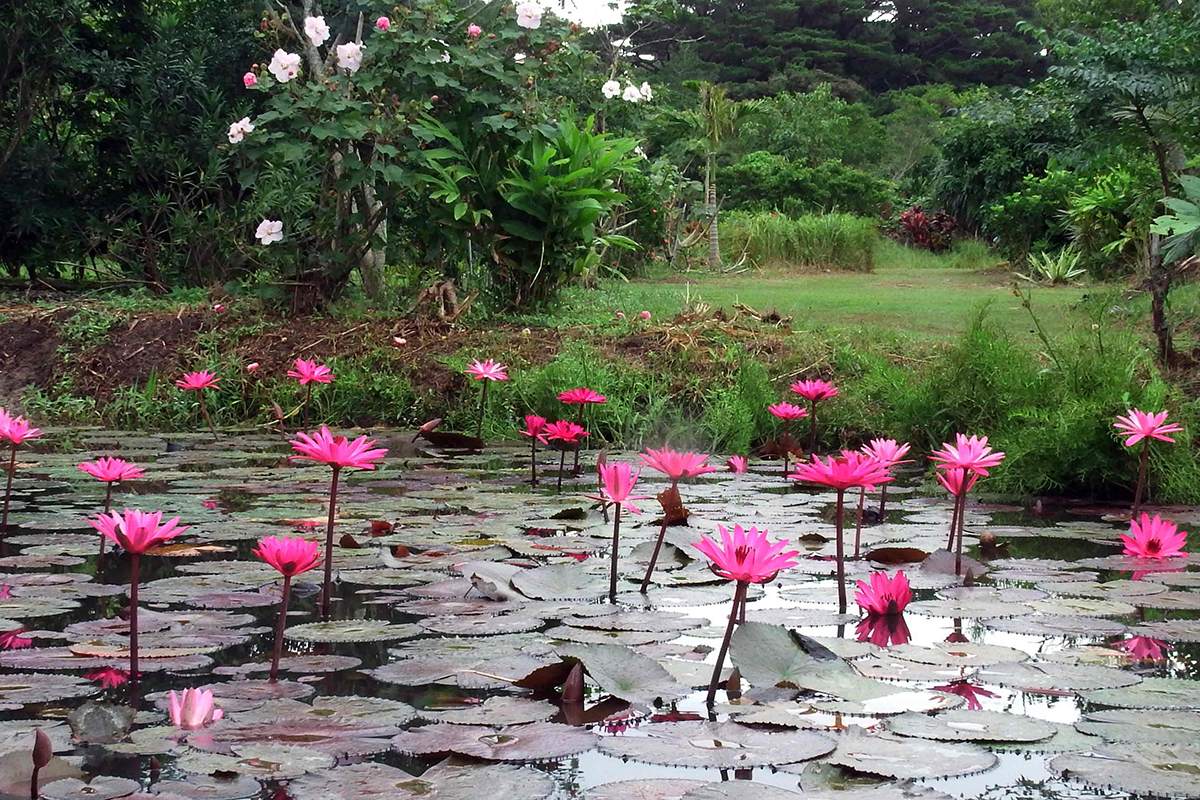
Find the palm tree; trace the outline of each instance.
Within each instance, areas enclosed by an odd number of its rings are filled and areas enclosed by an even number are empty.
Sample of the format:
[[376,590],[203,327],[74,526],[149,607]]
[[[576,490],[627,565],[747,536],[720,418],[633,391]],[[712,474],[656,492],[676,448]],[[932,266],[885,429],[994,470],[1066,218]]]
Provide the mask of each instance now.
[[756,101],[739,102],[729,98],[724,88],[704,81],[699,86],[699,102],[696,109],[685,113],[685,118],[699,138],[705,157],[705,186],[706,212],[709,217],[709,266],[720,266],[715,160],[723,141],[735,133],[740,123],[759,110]]

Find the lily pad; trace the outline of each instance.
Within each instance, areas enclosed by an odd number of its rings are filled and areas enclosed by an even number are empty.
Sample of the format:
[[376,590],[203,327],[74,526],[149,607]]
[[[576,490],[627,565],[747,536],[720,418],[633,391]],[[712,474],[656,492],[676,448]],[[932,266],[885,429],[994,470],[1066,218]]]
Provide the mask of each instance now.
[[321,772],[334,766],[335,757],[313,748],[269,743],[252,743],[232,746],[233,755],[225,755],[192,751],[182,755],[174,761],[174,766],[185,772],[208,775],[219,773],[238,774],[265,780],[277,780],[297,777],[308,772]]
[[996,755],[972,745],[940,742],[867,733],[853,727],[843,733],[836,752],[828,759],[829,763],[860,772],[902,779],[932,779],[966,775],[986,771],[999,763]]
[[589,645],[565,645],[555,648],[559,656],[583,662],[586,672],[603,690],[614,696],[632,703],[651,705],[657,700],[668,702],[686,696],[691,690],[677,681],[657,662],[620,645],[593,644]]
[[1194,798],[1200,796],[1200,749],[1178,746],[1148,746],[1122,745],[1118,747],[1097,748],[1093,751],[1059,755],[1050,762],[1050,769],[1093,785],[1138,794],[1151,790],[1156,794]]
[[1127,626],[1119,622],[1093,617],[1077,615],[1044,615],[1032,617],[1023,617],[1016,619],[1004,619],[994,618],[985,620],[984,625],[990,629],[1010,633],[1045,636],[1062,636],[1100,638],[1119,635],[1127,631]]
[[[1136,608],[1133,604],[1112,600],[1083,598],[1085,597],[1058,597],[1031,602],[1026,605],[1043,614],[1064,616],[1071,615],[1096,616],[1100,617],[1111,616],[1128,616],[1136,613]],[[1141,605],[1155,598],[1143,597],[1138,599]]]
[[920,645],[912,643],[891,646],[887,651],[888,656],[918,663],[941,666],[979,667],[1005,663],[1023,662],[1029,658],[1028,654],[1020,650],[999,645],[969,642],[960,643],[936,642],[928,645]]
[[110,800],[126,796],[140,789],[140,784],[134,780],[112,776],[99,775],[87,782],[74,778],[67,778],[51,782],[41,788],[41,797],[45,800]]
[[663,723],[647,730],[647,736],[614,736],[601,738],[600,749],[611,756],[664,765],[734,769],[794,763],[820,757],[832,752],[836,746],[835,740],[823,734],[807,730],[768,733],[731,722],[718,723],[698,721]]
[[351,643],[387,641],[414,638],[422,633],[422,628],[412,624],[394,624],[381,620],[337,620],[335,621],[307,623],[287,628],[284,633],[286,638],[301,641],[321,643]]
[[1085,700],[1096,705],[1136,709],[1200,709],[1200,682],[1191,680],[1167,678],[1146,678],[1137,685],[1123,688],[1100,689],[1081,693]]
[[624,780],[603,784],[589,788],[586,794],[587,800],[681,800],[689,791],[707,786],[710,782],[697,780],[666,778]]
[[1189,711],[1158,711],[1148,715],[1144,710],[1130,709],[1108,709],[1089,713],[1074,725],[1081,732],[1100,737],[1107,742],[1141,744],[1155,743],[1175,746],[1193,744],[1200,735],[1200,713]]
[[438,723],[401,733],[392,740],[393,749],[405,753],[424,755],[454,753],[496,761],[528,761],[551,760],[573,755],[592,749],[598,738],[588,731],[568,725],[545,722],[537,722],[528,725],[510,726],[499,730],[489,727]]
[[744,678],[756,686],[774,686],[782,684],[832,695],[848,700],[861,701],[894,693],[895,688],[861,676],[847,663],[813,640],[782,627],[747,622],[736,628],[730,646],[730,658]]
[[1000,664],[981,669],[973,678],[980,682],[1004,686],[1023,691],[1038,693],[1069,693],[1129,686],[1142,682],[1140,676],[1130,672],[1100,666],[1078,665],[1056,662],[1025,662]]
[[504,764],[484,765],[459,763],[451,758],[426,771],[419,777],[385,764],[368,762],[344,766],[328,772],[306,775],[289,782],[286,793],[294,800],[362,800],[365,796],[402,800],[413,798],[435,798],[439,800],[481,800],[485,797],[543,800],[554,792],[555,782],[546,774],[533,769]]
[[892,718],[888,722],[888,728],[897,735],[944,741],[1028,742],[1048,739],[1057,732],[1050,724],[1032,717],[993,711],[959,709],[936,715],[909,712]]
[[463,706],[458,708],[437,711],[423,710],[418,713],[422,718],[445,723],[463,725],[476,725],[507,726],[548,720],[558,712],[558,707],[550,702],[519,697],[506,697],[494,696],[479,704]]
[[247,776],[226,777],[220,776],[192,775],[185,780],[161,781],[154,785],[156,793],[172,798],[185,798],[189,800],[238,800],[255,797],[261,792],[262,785],[256,780]]
[[607,582],[598,576],[592,575],[580,570],[578,564],[546,565],[545,566],[523,571],[513,577],[512,582],[513,586],[527,597],[540,600],[574,600],[599,599],[607,589]]
[[100,688],[83,678],[58,674],[0,674],[0,703],[11,704],[24,704],[46,702],[96,694]]
[[800,793],[784,789],[773,785],[740,780],[713,782],[684,794],[681,800],[795,800],[802,797]]
[[517,613],[492,617],[475,615],[455,617],[424,618],[417,624],[426,631],[453,636],[488,636],[537,630],[545,625],[545,620]]

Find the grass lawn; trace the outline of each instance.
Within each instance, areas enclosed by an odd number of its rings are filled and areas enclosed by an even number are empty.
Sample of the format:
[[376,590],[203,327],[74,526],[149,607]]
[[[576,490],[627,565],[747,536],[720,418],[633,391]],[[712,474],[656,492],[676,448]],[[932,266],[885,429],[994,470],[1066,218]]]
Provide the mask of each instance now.
[[[1032,320],[1013,292],[1013,277],[1006,269],[988,269],[996,259],[964,268],[961,256],[918,253],[883,240],[876,253],[876,267],[873,273],[830,271],[765,269],[733,275],[699,272],[632,281],[626,284],[612,283],[601,289],[572,291],[566,298],[567,319],[594,324],[610,319],[617,309],[631,316],[644,309],[659,318],[673,316],[686,304],[700,301],[731,310],[733,302],[742,302],[760,311],[773,306],[782,316],[795,316],[794,329],[837,327],[869,327],[903,333],[922,339],[945,340],[962,332],[979,304],[991,300],[990,317],[993,323],[1022,336],[1034,337]],[[1033,306],[1048,333],[1065,329],[1070,321],[1070,310],[1089,290],[1083,286],[1034,288]]]

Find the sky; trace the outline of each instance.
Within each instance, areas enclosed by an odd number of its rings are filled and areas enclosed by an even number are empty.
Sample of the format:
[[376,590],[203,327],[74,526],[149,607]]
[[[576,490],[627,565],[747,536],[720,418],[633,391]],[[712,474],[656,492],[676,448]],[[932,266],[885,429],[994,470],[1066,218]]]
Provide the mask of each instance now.
[[617,21],[620,17],[619,7],[624,4],[619,0],[537,0],[541,5],[553,9],[561,15],[587,26],[592,26]]

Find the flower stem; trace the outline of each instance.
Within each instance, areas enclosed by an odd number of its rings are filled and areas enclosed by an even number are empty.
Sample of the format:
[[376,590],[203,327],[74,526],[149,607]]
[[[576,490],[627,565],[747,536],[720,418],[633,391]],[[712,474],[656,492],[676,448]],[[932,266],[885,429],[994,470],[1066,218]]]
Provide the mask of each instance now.
[[860,487],[860,496],[858,501],[854,551],[854,558],[857,559],[860,557],[860,542],[862,526],[865,495],[865,487]]
[[282,649],[290,591],[291,576],[285,574],[281,601],[275,635],[272,661],[269,679],[269,683],[276,683]]
[[530,464],[531,468],[531,487],[537,488],[538,483],[536,469],[536,463],[537,459],[536,452],[536,436],[531,436],[531,460]]
[[791,421],[784,419],[784,433],[782,443],[784,452],[783,467],[783,473],[786,479],[788,472],[789,458],[790,452],[789,443],[790,435],[789,430]]
[[887,484],[885,483],[881,485],[881,495],[879,509],[879,517],[881,524],[884,520],[885,509],[887,494]]
[[204,418],[209,428],[213,435],[215,441],[219,438],[205,405],[203,390],[199,390],[198,393],[200,407]]
[[338,481],[340,466],[334,463],[331,485],[326,538],[324,579],[322,595],[322,619],[326,621],[329,619],[332,570],[332,556],[333,538]]
[[1131,518],[1136,518],[1140,511],[1147,472],[1148,462],[1148,451],[1150,440],[1146,438],[1142,449],[1138,479],[1133,506],[1131,514]]
[[[581,439],[576,445],[573,461],[573,475],[577,477],[580,473],[580,467],[579,463],[580,455],[580,451],[583,443]],[[577,425],[582,427],[585,404],[580,403],[577,415]]]
[[480,405],[478,414],[476,438],[482,442],[482,427],[485,411],[486,397],[490,381],[484,379],[482,387]]
[[950,520],[949,536],[947,546],[948,551],[953,549],[955,536],[958,526],[958,522],[960,514],[961,498],[959,495],[955,495],[951,521]]
[[838,583],[839,613],[844,614],[847,608],[847,601],[845,581],[844,548],[843,533],[844,489],[839,489],[837,494],[836,515],[836,554]]
[[966,491],[965,484],[959,502],[959,510],[957,524],[957,537],[956,548],[955,571],[955,575],[961,575],[961,566],[963,542],[963,530],[965,514]]
[[810,405],[811,409],[810,422],[809,447],[808,448],[810,456],[815,453],[817,425],[817,404],[814,399]]
[[[99,535],[100,543],[98,561],[98,571],[102,573],[104,565],[106,546],[106,537],[101,533]],[[111,500],[113,489],[113,482],[107,483],[104,511],[105,516],[109,513],[111,505]]]
[[304,408],[304,426],[307,431],[309,425],[310,413],[309,408],[311,399],[312,385],[310,382],[306,387],[306,394]]
[[718,655],[706,698],[706,706],[711,709],[714,703],[716,693],[724,663],[734,629],[738,619],[737,612],[739,608],[745,601],[748,584],[738,580],[727,626]]
[[612,551],[610,565],[610,578],[609,599],[611,604],[616,604],[619,538],[621,509],[620,505],[614,506],[614,517]]
[[557,487],[556,493],[561,493],[563,472],[565,467],[565,442],[564,447],[560,452],[560,463],[558,472]]
[[135,552],[131,552],[131,583],[129,612],[130,610],[130,672],[129,677],[131,706],[136,709],[138,702],[138,601],[139,568],[140,554]]
[[6,533],[8,529],[8,517],[13,477],[15,473],[16,454],[17,448],[15,442],[11,448],[10,460],[8,470],[4,500],[2,520],[0,520],[0,532]]
[[[668,524],[668,517],[667,510],[664,506],[663,518],[658,537],[643,580],[640,589],[641,594],[646,594],[648,590],[648,586],[662,546]],[[677,492],[677,481],[673,481],[671,489],[668,492],[668,496],[672,490]]]

